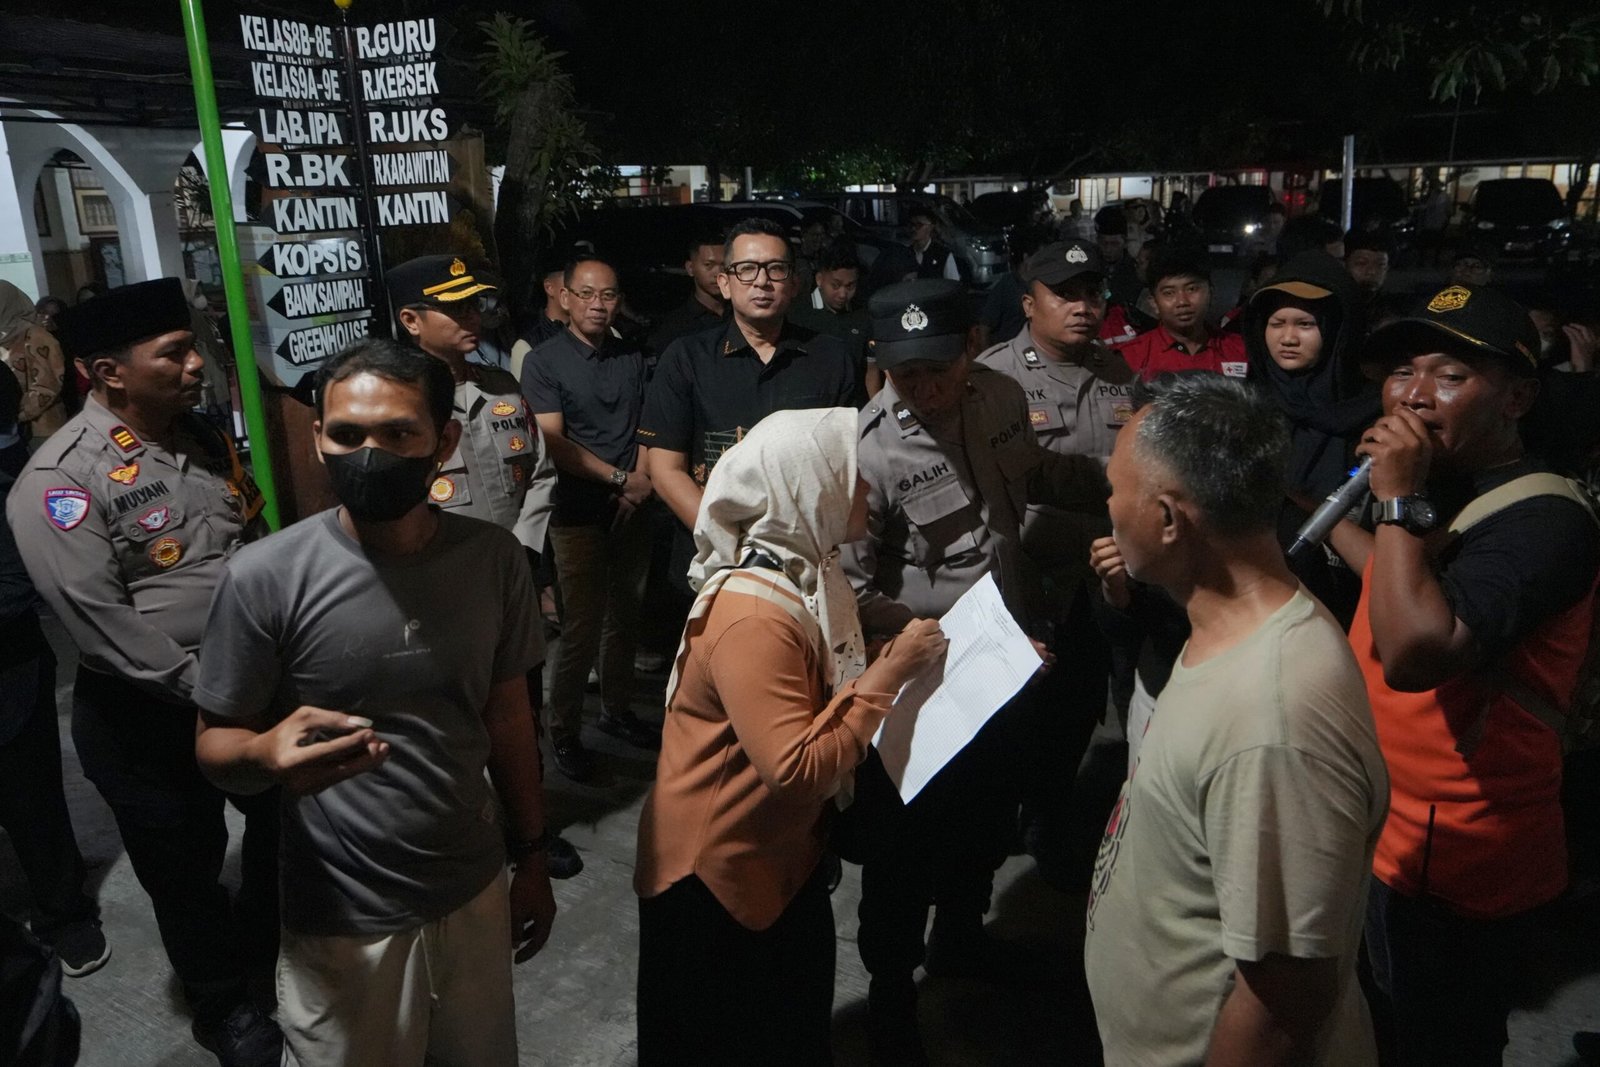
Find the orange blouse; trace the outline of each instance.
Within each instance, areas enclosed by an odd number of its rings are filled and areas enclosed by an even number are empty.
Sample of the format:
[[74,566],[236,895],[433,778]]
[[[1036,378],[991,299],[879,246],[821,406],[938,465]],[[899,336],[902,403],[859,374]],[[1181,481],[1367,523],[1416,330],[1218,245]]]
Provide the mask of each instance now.
[[[826,700],[823,665],[799,623],[780,605],[761,597],[722,589],[703,618],[692,622],[678,688],[666,712],[655,784],[640,817],[635,890],[642,897],[654,897],[691,873],[699,877],[738,923],[757,932],[772,926],[812,873],[824,847],[826,807],[859,762],[888,710],[894,694],[859,692],[852,681]],[[774,584],[773,596],[795,596]]]

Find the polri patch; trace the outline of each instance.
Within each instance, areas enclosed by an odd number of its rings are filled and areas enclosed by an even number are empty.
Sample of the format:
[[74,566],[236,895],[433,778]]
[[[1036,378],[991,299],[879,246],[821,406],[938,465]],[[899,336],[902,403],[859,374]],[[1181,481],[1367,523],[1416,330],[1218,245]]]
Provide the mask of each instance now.
[[183,550],[181,543],[174,537],[163,537],[154,543],[149,550],[149,557],[153,563],[164,569],[172,567],[182,558]]
[[129,428],[124,425],[118,425],[111,429],[108,436],[113,443],[126,454],[136,451],[141,445],[140,441]]
[[80,524],[89,512],[90,496],[87,491],[73,487],[59,487],[45,490],[44,502],[48,517],[52,524],[64,531],[70,531]]
[[126,465],[117,467],[107,472],[110,479],[124,485],[132,486],[137,479],[140,469],[137,461]]

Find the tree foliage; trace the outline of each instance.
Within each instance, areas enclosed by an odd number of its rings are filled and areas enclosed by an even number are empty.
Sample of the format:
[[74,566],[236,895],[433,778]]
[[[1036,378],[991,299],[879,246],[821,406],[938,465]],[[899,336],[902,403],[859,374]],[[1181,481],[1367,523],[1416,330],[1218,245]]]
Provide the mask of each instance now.
[[1421,63],[1431,75],[1429,94],[1441,102],[1469,96],[1475,103],[1486,88],[1501,91],[1516,88],[1542,94],[1566,83],[1587,87],[1600,82],[1600,11],[1591,0],[1551,0],[1541,3],[1449,3],[1438,0],[1402,0],[1369,6],[1362,0],[1313,0],[1326,15],[1340,20],[1355,34],[1349,55],[1358,67],[1396,69],[1407,63]]

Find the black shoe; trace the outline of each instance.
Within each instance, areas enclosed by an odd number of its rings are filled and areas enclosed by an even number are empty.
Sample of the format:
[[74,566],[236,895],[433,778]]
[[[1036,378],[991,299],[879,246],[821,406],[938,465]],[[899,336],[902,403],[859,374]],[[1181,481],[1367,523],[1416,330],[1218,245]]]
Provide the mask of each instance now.
[[570,879],[582,871],[584,862],[581,856],[573,845],[561,836],[553,836],[546,851],[547,875],[553,879]]
[[111,948],[104,936],[99,919],[86,919],[68,925],[52,933],[47,940],[61,962],[63,972],[70,977],[81,977],[100,969],[111,957]]
[[223,1018],[208,1021],[194,1020],[191,1032],[198,1043],[216,1056],[222,1067],[278,1067],[282,1057],[283,1035],[276,1023],[258,1010],[253,1004],[245,1001]]
[[607,711],[602,711],[596,726],[603,732],[620,739],[636,747],[648,749],[659,749],[661,744],[661,735],[659,727],[654,727],[640,720],[631,712],[616,713]]
[[929,1059],[921,1038],[917,1017],[917,989],[910,978],[891,981],[874,978],[869,985],[867,1025],[870,1063],[875,1067],[928,1067]]
[[597,768],[597,762],[594,755],[583,746],[581,740],[576,737],[554,739],[553,752],[555,762],[559,770],[567,777],[576,783],[587,783],[594,778]]

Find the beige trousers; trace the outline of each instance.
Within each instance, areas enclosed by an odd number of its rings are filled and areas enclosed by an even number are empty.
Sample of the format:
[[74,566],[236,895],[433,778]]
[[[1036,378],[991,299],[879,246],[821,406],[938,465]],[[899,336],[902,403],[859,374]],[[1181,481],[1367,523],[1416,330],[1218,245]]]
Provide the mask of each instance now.
[[286,1037],[283,1067],[506,1067],[517,1065],[517,1047],[511,977],[512,947],[506,878],[498,875],[477,897],[445,917],[420,927],[391,935],[315,937],[283,931],[277,969],[278,1021]]

